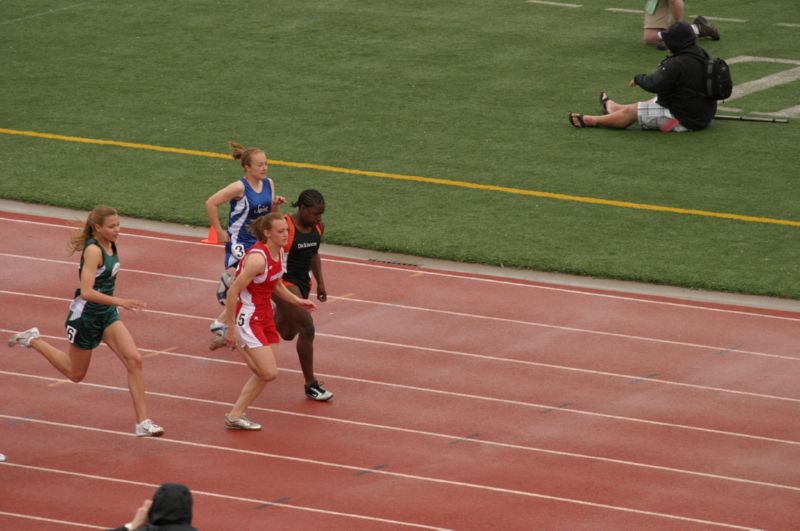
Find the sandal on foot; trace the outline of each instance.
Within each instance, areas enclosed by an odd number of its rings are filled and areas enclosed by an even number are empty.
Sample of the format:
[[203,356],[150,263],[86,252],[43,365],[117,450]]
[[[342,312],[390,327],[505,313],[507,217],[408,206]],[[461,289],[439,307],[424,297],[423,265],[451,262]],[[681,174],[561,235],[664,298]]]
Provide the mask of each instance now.
[[603,112],[603,114],[609,114],[608,107],[607,109],[607,104],[610,99],[608,95],[605,91],[601,91],[599,95],[599,99]]
[[[576,128],[583,128],[588,127],[584,120],[584,114],[576,113],[572,112],[574,113],[569,113],[568,117],[571,125]],[[577,119],[577,123],[576,125],[575,119]]]

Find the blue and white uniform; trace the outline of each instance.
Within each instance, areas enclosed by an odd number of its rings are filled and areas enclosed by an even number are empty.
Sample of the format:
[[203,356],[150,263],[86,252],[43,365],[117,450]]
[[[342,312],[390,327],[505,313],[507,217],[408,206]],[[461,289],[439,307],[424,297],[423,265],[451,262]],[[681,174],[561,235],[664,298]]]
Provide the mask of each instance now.
[[230,214],[227,231],[229,236],[229,242],[226,243],[225,268],[235,267],[250,247],[256,243],[257,239],[247,230],[247,226],[255,219],[270,212],[273,198],[273,190],[269,179],[264,179],[261,193],[255,192],[245,177],[240,180],[244,186],[245,194],[239,199],[230,200]]

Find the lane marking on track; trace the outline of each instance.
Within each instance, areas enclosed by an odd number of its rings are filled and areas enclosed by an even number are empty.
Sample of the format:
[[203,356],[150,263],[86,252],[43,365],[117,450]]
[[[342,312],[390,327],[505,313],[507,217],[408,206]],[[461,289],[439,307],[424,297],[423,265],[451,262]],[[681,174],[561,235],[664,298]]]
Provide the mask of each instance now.
[[[465,273],[458,274],[431,270],[422,270],[418,273],[430,276],[437,276],[472,281],[569,293],[573,294],[635,302],[694,309],[699,310],[790,320],[800,322],[800,318],[778,316],[760,313],[709,307],[692,304],[646,299],[635,296],[594,292],[575,288],[569,288],[553,285],[534,284],[506,279],[487,278],[483,276],[475,276]],[[385,264],[365,263],[326,257],[325,262],[362,267],[367,267],[397,272],[407,273],[408,269]],[[151,239],[180,244],[185,244],[209,248],[207,244],[164,237],[157,237],[137,234],[125,233],[124,237]],[[0,222],[24,223],[70,230],[68,226],[52,223],[19,220],[0,216]],[[0,253],[0,255],[46,261],[51,259],[33,257],[28,255],[17,255]],[[194,278],[158,273],[150,273],[159,276],[182,278]],[[217,280],[196,279],[203,282],[219,282]]]
[[[678,515],[644,510],[538,493],[458,481],[447,480],[434,477],[401,473],[382,469],[372,468],[369,473],[404,479],[490,492],[500,494],[507,494],[627,513],[734,529],[750,530],[750,528],[727,523],[700,519]],[[352,466],[312,459],[303,458],[250,450],[230,448],[210,444],[167,438],[149,438],[145,440],[158,444],[172,444],[268,458],[357,472],[364,471],[363,467]],[[9,464],[16,467],[81,477],[154,487],[159,486],[132,481],[21,464]],[[27,419],[24,421],[69,429],[90,431],[112,435],[130,437],[135,435],[123,432],[57,422]],[[288,505],[281,506],[329,514],[337,514],[351,517],[430,529],[434,528],[417,524],[412,524],[356,515]],[[199,494],[258,503],[269,503],[264,500],[256,500],[200,491]],[[0,418],[15,418],[11,416],[0,414]]]
[[[429,276],[452,278],[468,281],[513,286],[523,288],[561,292],[591,297],[597,297],[630,302],[634,302],[722,313],[795,321],[800,322],[800,317],[790,317],[722,308],[716,308],[699,305],[647,299],[627,295],[600,293],[573,288],[568,288],[552,285],[534,284],[506,279],[498,279],[437,271],[420,270],[419,273]],[[407,274],[409,269],[383,264],[363,263],[326,257],[322,259],[327,263],[333,263],[351,266],[373,268]],[[123,237],[152,239],[179,244],[199,245],[204,248],[210,248],[207,244],[168,238],[125,233]],[[0,222],[24,223],[69,230],[68,226],[52,223],[38,222],[26,220],[18,220],[0,216]],[[213,280],[151,272],[139,271],[140,272],[170,278],[187,279],[213,283],[219,283],[218,279]],[[77,262],[62,261],[23,255],[0,253],[0,256],[5,256],[26,259],[64,263],[77,264]]]
[[[633,375],[566,366],[526,360],[521,360],[431,347],[334,334],[317,332],[317,336],[356,342],[446,354],[485,360],[502,363],[508,363],[582,373],[592,375],[629,379],[638,377]],[[666,380],[653,380],[651,382],[715,392],[721,392],[767,399],[800,402],[800,398],[796,398],[717,387]],[[781,355],[759,352],[740,350],[734,347],[725,347],[687,343],[677,343],[677,345],[706,350],[711,350],[713,354],[737,354],[794,361],[800,361],[800,359]],[[141,311],[181,318],[208,321],[207,316],[201,316],[158,311],[150,309]],[[69,299],[0,290],[0,294],[13,295],[65,302]],[[676,343],[657,339],[634,336],[623,336],[627,339],[654,342],[667,342],[671,344]],[[8,329],[0,329],[5,332],[12,334],[19,331]],[[538,323],[528,323],[536,327]],[[51,336],[57,339],[63,339],[56,336]]]
[[289,501],[290,497],[282,497],[275,500],[256,506],[254,510],[260,510],[266,508],[272,507],[272,506],[284,504]]
[[[800,487],[722,475],[614,458],[507,443],[480,438],[478,433],[467,436],[472,442],[485,446],[573,458],[671,473],[705,478],[795,491],[800,492]],[[334,423],[362,428],[391,431],[399,433],[444,439],[450,444],[464,442],[465,437],[421,430],[365,422],[255,406],[249,406],[253,410],[273,414]],[[224,407],[231,407],[234,403],[186,396],[162,393],[148,390],[147,395],[156,397]],[[56,378],[0,370],[0,374],[34,380],[51,380]],[[82,382],[81,385],[104,390],[113,386]],[[116,390],[125,391],[125,388],[115,387]],[[244,364],[237,362],[226,362],[231,363]]]
[[355,473],[354,476],[358,477],[363,476],[375,471],[382,470],[388,468],[388,464],[380,464],[369,468],[360,470],[360,471]]
[[[413,175],[397,174],[385,172],[359,170],[318,164],[271,160],[269,164],[312,170],[410,182],[417,182],[441,186],[532,197],[579,203],[664,213],[714,218],[732,221],[800,227],[800,221],[779,219],[747,215],[719,212],[600,198],[534,190]],[[0,134],[6,134],[90,144],[103,145],[180,154],[230,159],[230,155],[225,154],[126,142],[86,138],[31,131],[23,131],[4,128],[0,128]]]
[[[566,407],[562,407],[559,411],[585,416],[639,424],[706,433],[796,446],[800,446],[800,441],[790,440],[696,426],[597,412]],[[323,377],[364,384],[384,386],[409,391],[475,400],[541,410],[553,410],[554,406],[550,404],[543,404],[464,393],[388,382],[378,382],[371,380],[320,373]],[[147,391],[148,395],[182,399],[181,395],[172,395]],[[36,377],[32,375],[4,371],[0,370],[0,374],[18,375],[28,377]],[[244,362],[222,361],[229,364],[244,365]],[[281,369],[288,372],[301,373],[297,369]],[[193,357],[190,355],[182,355],[182,357]],[[124,391],[124,388],[112,388],[115,390],[120,389]],[[205,361],[213,361],[206,357]]]
[[[348,298],[348,302],[376,305],[408,310],[412,310],[446,315],[528,326],[596,335],[663,344],[683,346],[695,348],[718,350],[725,347],[705,345],[693,343],[611,332],[558,325],[491,316],[479,315],[453,311],[419,307],[399,304]],[[741,350],[735,350],[735,352],[743,354],[795,361],[800,361],[798,357],[760,352]],[[27,295],[22,293],[14,293],[20,295]],[[4,293],[1,289],[0,293]]]
[[41,517],[33,515],[0,511],[0,516],[4,516],[49,523],[92,529],[100,529],[107,530],[108,527],[70,521]]
[[[201,490],[192,489],[192,494],[196,496],[205,496],[232,501],[252,503],[261,505],[270,504],[289,509],[328,515],[409,527],[442,531],[451,531],[446,529],[427,525],[356,514],[320,509],[311,507],[231,495]],[[2,466],[10,466],[22,469],[109,482],[153,488],[157,488],[161,485],[144,482],[91,474],[69,471],[60,469],[36,466],[17,463],[6,463]],[[173,439],[155,438],[149,438],[150,441],[168,441],[176,444],[216,450],[226,450],[238,453],[283,459],[280,455],[253,451],[229,449],[222,447]],[[113,435],[135,436],[127,433],[96,428],[86,427],[86,430]],[[42,424],[66,428],[76,428],[79,426],[52,422],[42,422]],[[305,460],[295,458],[290,460],[301,461]],[[0,417],[8,417],[5,415],[0,415]]]
[[151,358],[156,357],[162,354],[166,354],[171,353],[177,350],[177,346],[173,346],[160,350],[152,350],[142,356],[146,358]]

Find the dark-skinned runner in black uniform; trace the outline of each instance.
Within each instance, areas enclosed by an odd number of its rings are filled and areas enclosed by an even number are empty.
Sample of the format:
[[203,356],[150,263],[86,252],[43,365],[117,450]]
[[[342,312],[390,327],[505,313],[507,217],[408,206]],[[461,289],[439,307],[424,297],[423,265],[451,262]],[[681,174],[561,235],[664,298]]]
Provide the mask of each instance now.
[[[319,253],[324,228],[322,217],[325,210],[325,201],[320,192],[313,189],[307,189],[302,192],[296,202],[291,205],[298,209],[293,213],[284,215],[289,227],[289,240],[283,249],[286,254],[286,270],[283,277],[283,281],[290,291],[300,297],[308,299],[310,292],[312,274],[317,285],[316,296],[320,302],[326,302],[327,295]],[[314,346],[315,328],[313,318],[309,313],[294,307],[280,299],[272,298],[276,306],[275,321],[278,332],[284,340],[289,341],[297,337],[296,347],[305,382],[304,392],[309,399],[320,401],[327,401],[333,397],[333,393],[325,389],[316,378],[314,371]]]

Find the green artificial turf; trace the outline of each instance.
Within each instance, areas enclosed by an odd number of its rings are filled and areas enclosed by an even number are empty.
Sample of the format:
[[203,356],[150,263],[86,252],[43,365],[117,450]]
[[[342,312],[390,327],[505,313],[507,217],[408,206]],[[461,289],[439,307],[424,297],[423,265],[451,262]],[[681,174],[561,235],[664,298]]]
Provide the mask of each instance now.
[[[653,71],[664,53],[641,44],[641,15],[606,11],[607,7],[642,9],[640,0],[594,0],[575,10],[518,1],[357,1],[237,2],[208,0],[165,2],[4,0],[0,5],[0,128],[225,153],[228,140],[264,148],[271,160],[334,166],[348,171],[304,169],[273,163],[269,170],[279,193],[293,200],[303,188],[316,187],[327,197],[327,242],[464,261],[800,299],[800,188],[798,173],[799,124],[716,122],[704,132],[673,136],[641,131],[575,130],[567,124],[568,111],[597,113],[600,89],[623,103],[650,97],[627,83],[634,74]],[[79,208],[107,202],[127,215],[206,226],[204,199],[242,174],[238,162],[206,157],[72,142],[0,133],[0,197]],[[686,13],[740,19],[747,22],[716,22],[723,39],[701,43],[715,55],[768,57],[800,62],[800,28],[774,26],[776,22],[800,22],[800,6],[789,0],[765,3],[689,1]],[[349,169],[426,177],[474,184],[788,221],[793,224],[761,223],[620,207],[357,174]],[[726,103],[748,112],[772,112],[798,105],[798,81]],[[758,62],[731,66],[738,84],[800,66]]]

